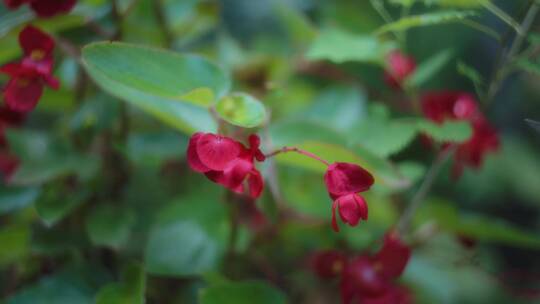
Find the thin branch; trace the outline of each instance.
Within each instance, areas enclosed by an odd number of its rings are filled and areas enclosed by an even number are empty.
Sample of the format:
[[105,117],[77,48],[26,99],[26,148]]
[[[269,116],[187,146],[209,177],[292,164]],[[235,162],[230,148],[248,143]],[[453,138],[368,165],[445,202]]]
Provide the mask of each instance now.
[[496,70],[489,86],[487,94],[486,101],[487,102],[491,101],[495,96],[499,89],[504,79],[507,75],[509,71],[507,64],[512,61],[514,57],[521,48],[528,32],[540,8],[539,3],[533,2],[528,11],[521,25],[519,25],[520,30],[516,36],[508,52],[501,61],[501,63]]
[[511,27],[520,35],[524,35],[523,29],[521,28],[520,24],[509,15],[493,3],[490,1],[483,1],[483,6],[489,11]]
[[415,213],[421,205],[432,186],[435,180],[438,175],[444,164],[449,158],[455,150],[455,147],[449,147],[444,149],[440,152],[432,164],[419,188],[411,200],[410,204],[406,208],[398,222],[397,226],[397,230],[403,235],[408,230],[412,220]]
[[268,158],[269,158],[273,157],[281,153],[294,152],[304,155],[320,162],[326,165],[326,166],[330,166],[329,162],[310,152],[300,149],[296,147],[287,147],[285,146],[266,155],[264,155]]

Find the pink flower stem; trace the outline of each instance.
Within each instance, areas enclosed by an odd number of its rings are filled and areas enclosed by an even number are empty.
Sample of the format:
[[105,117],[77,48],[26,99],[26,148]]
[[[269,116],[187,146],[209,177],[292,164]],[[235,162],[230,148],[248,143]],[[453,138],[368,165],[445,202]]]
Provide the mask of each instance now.
[[280,149],[274,151],[266,155],[264,155],[268,158],[275,156],[281,153],[294,152],[304,155],[308,157],[316,160],[328,166],[331,164],[329,162],[310,152],[300,149],[296,147],[287,147],[285,146]]

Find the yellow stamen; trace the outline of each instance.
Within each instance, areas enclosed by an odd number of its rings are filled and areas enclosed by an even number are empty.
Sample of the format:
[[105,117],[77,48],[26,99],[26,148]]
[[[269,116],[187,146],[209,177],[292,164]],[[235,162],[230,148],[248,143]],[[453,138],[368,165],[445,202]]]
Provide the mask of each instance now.
[[30,58],[33,60],[40,60],[44,58],[45,56],[45,52],[43,50],[37,49],[38,50],[33,50],[30,55]]

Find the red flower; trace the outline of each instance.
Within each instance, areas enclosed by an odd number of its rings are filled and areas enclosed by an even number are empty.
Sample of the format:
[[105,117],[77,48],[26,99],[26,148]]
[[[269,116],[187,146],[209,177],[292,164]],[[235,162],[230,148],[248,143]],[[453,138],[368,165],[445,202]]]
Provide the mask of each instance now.
[[4,132],[7,127],[17,126],[21,124],[25,120],[25,115],[21,113],[13,111],[8,108],[4,106],[0,106],[0,147],[7,147],[7,143]]
[[252,198],[258,198],[261,194],[263,189],[264,183],[261,175],[254,165],[254,159],[261,161],[265,159],[264,154],[259,150],[260,139],[256,134],[249,137],[250,148],[247,148],[242,144],[230,138],[223,136],[210,133],[202,133],[198,132],[193,135],[190,140],[187,151],[188,163],[193,170],[205,174],[210,180],[238,193],[243,193],[247,191]]
[[341,252],[334,250],[328,250],[315,253],[310,259],[310,265],[313,270],[319,277],[324,278],[332,278],[340,275],[346,266],[347,260],[345,256]]
[[10,63],[0,67],[0,72],[12,77],[4,89],[4,97],[6,104],[10,109],[20,112],[27,112],[33,109],[36,105],[43,92],[43,85],[46,84],[54,89],[58,89],[60,83],[52,75],[52,68],[53,64],[52,51],[54,47],[54,42],[50,36],[36,28],[31,26],[26,26],[19,35],[19,42],[24,52],[24,57],[19,63]]
[[447,120],[460,120],[469,121],[473,130],[472,137],[466,142],[459,145],[454,156],[455,160],[453,171],[453,175],[457,177],[461,174],[464,166],[469,166],[475,168],[479,168],[486,153],[490,151],[496,151],[499,146],[499,139],[496,131],[479,110],[477,103],[473,96],[467,93],[450,91],[443,91],[441,92],[433,92],[425,94],[422,98],[422,109],[425,116],[429,119],[438,123],[442,123]]
[[361,299],[361,303],[365,303],[369,300],[376,301],[368,303],[402,303],[400,302],[393,302],[389,299],[401,298],[401,294],[394,285],[394,281],[402,274],[407,264],[411,254],[410,248],[401,242],[395,234],[392,233],[385,235],[383,247],[374,256],[364,255],[360,256],[348,263],[342,277],[341,286],[342,300],[345,304],[350,303],[356,298]]
[[416,69],[416,64],[413,58],[408,56],[404,54],[398,50],[396,50],[389,53],[387,57],[388,62],[385,71],[384,75],[386,83],[391,87],[395,89],[400,89],[403,83],[409,75],[410,76]]
[[11,178],[11,177],[15,172],[18,167],[19,163],[19,160],[14,156],[4,151],[5,152],[0,152],[0,172],[1,178],[6,184]]
[[340,231],[337,224],[335,212],[337,208],[342,221],[352,226],[357,225],[360,219],[367,220],[368,214],[368,210],[366,202],[363,197],[357,194],[368,190],[374,182],[374,178],[368,171],[357,165],[348,163],[338,163],[330,164],[324,176],[324,180],[331,198],[334,200],[332,207],[332,226],[335,231]]
[[29,4],[31,8],[36,14],[38,16],[42,18],[46,18],[54,16],[58,14],[64,14],[69,12],[73,8],[76,3],[76,0],[13,0],[4,0],[5,5],[10,9],[15,9],[24,4]]

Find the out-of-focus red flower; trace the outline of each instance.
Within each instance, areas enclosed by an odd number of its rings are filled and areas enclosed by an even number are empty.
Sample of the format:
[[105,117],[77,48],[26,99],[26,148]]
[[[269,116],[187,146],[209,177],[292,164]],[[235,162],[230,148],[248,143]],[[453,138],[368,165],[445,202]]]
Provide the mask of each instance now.
[[211,180],[235,192],[240,193],[248,192],[252,198],[257,198],[261,195],[264,185],[263,179],[260,173],[256,168],[254,164],[255,159],[261,161],[265,159],[264,155],[259,148],[260,140],[256,134],[249,137],[249,148],[238,142],[230,138],[223,136],[210,133],[202,133],[198,132],[193,135],[190,140],[187,151],[188,163],[193,170],[204,174]]
[[404,54],[398,50],[394,50],[387,55],[387,63],[386,68],[384,73],[384,77],[387,84],[391,87],[395,89],[400,89],[404,81],[415,71],[416,67],[415,60],[411,57]]
[[25,118],[25,114],[23,113],[13,111],[5,106],[0,106],[0,148],[7,147],[7,142],[5,138],[5,129],[10,127],[19,126],[23,122]]
[[68,13],[73,8],[76,3],[76,0],[4,0],[5,5],[10,9],[15,9],[24,4],[29,4],[30,8],[36,13],[36,15],[42,18],[47,18],[55,16],[55,15]]
[[360,219],[367,220],[368,214],[368,208],[365,199],[357,193],[367,191],[371,187],[374,182],[374,178],[368,171],[357,165],[349,163],[342,163],[338,162],[330,165],[327,170],[324,176],[325,183],[330,196],[333,200],[332,209],[332,226],[335,231],[339,231],[336,218],[336,208],[342,221],[352,226],[357,225]]
[[[389,301],[400,299],[405,295],[395,286],[394,282],[403,272],[410,258],[410,248],[401,241],[395,233],[390,233],[385,236],[382,248],[374,256],[366,255],[362,255],[349,262],[342,276],[341,286],[342,302],[345,304],[351,303],[356,299],[360,299],[361,303],[402,303]],[[372,300],[376,302],[366,302]],[[403,303],[409,303],[404,301]]]
[[347,263],[347,259],[345,255],[340,252],[336,250],[328,250],[315,253],[310,259],[310,264],[311,268],[319,277],[324,278],[331,278],[339,276],[345,268]]
[[1,178],[5,184],[9,181],[16,170],[18,168],[19,162],[18,158],[8,152],[4,151],[0,152],[0,170]]
[[472,95],[462,92],[450,91],[429,92],[422,96],[422,109],[425,117],[437,123],[442,123],[447,120],[462,120],[470,122],[473,132],[471,138],[466,142],[459,145],[454,156],[455,160],[453,171],[454,177],[459,177],[466,165],[475,169],[481,166],[484,156],[491,151],[496,151],[499,147],[499,138],[497,132],[489,123],[482,113],[479,111],[477,102]]
[[54,47],[54,42],[50,36],[36,28],[32,26],[28,26],[23,29],[19,35],[19,42],[24,52],[24,58],[19,62],[13,63],[9,63],[0,67],[0,73],[8,74],[11,78],[4,89],[4,98],[7,106],[12,110],[20,112],[27,112],[32,110],[37,104],[43,92],[43,87],[45,84],[54,89],[58,89],[59,83],[57,79],[52,76],[52,70],[53,64],[52,51]]

